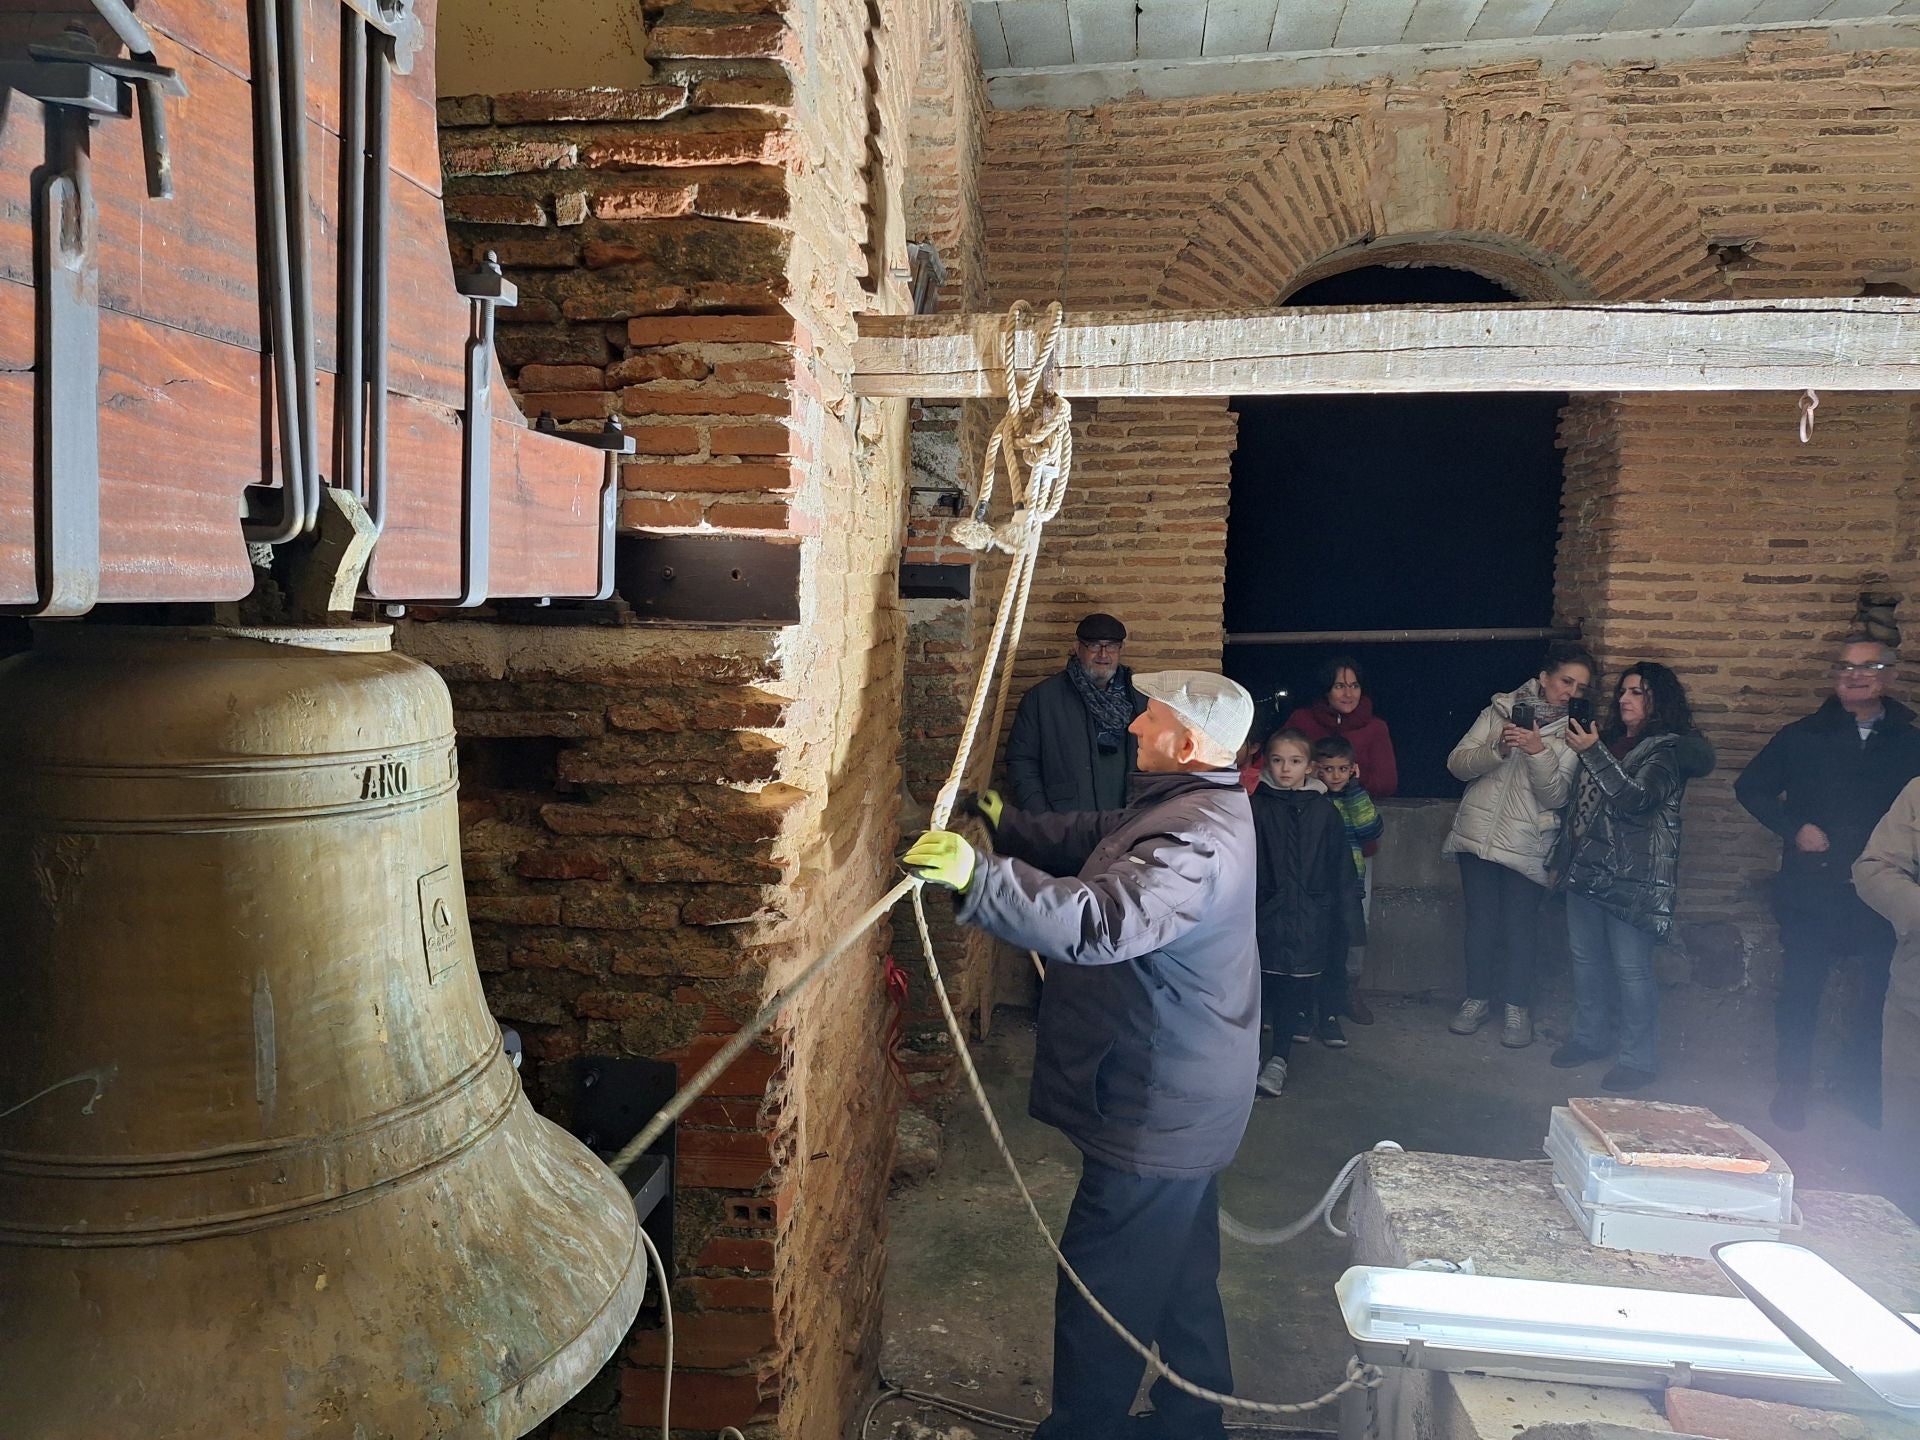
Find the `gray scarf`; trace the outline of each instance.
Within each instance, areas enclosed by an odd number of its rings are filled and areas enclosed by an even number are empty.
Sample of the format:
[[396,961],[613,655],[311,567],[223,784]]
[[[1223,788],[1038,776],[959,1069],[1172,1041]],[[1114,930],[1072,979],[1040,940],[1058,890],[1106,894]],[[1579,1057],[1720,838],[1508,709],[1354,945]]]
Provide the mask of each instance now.
[[1096,683],[1075,655],[1068,660],[1067,675],[1095,724],[1097,744],[1105,751],[1117,750],[1124,745],[1125,734],[1135,715],[1130,683],[1131,671],[1126,667],[1119,667],[1104,689]]

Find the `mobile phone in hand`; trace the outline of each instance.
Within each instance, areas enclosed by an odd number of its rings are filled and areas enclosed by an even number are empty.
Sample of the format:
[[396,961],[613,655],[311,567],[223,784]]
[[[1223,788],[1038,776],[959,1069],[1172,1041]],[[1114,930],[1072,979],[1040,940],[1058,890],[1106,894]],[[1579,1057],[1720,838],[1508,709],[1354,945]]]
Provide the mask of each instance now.
[[1567,716],[1570,721],[1576,721],[1584,727],[1591,728],[1594,722],[1593,704],[1589,697],[1581,696],[1569,700],[1567,707]]
[[1523,699],[1514,701],[1511,710],[1510,723],[1519,728],[1534,728],[1536,721],[1535,709],[1532,701]]

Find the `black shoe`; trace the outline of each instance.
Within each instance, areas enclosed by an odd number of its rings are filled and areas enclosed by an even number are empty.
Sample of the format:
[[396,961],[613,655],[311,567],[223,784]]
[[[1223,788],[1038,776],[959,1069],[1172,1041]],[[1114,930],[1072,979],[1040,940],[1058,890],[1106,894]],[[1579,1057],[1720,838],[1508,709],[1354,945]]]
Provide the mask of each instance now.
[[1601,1084],[1603,1089],[1613,1093],[1624,1093],[1641,1089],[1654,1082],[1657,1077],[1655,1073],[1618,1063],[1602,1077]]
[[1550,1059],[1552,1067],[1566,1069],[1579,1067],[1608,1057],[1612,1052],[1606,1048],[1586,1046],[1576,1041],[1571,1041],[1556,1049]]
[[1362,997],[1356,992],[1349,996],[1346,1012],[1346,1017],[1357,1025],[1370,1026],[1375,1023],[1374,1013]]
[[1797,1132],[1803,1129],[1806,1123],[1806,1091],[1800,1088],[1783,1086],[1777,1092],[1770,1106],[1770,1115],[1774,1123],[1784,1130]]
[[1347,1048],[1349,1043],[1337,1016],[1327,1015],[1320,1020],[1316,1032],[1316,1037],[1322,1045],[1333,1049]]
[[1301,1014],[1294,1018],[1291,1039],[1297,1043],[1310,1043],[1315,1037],[1315,1027],[1313,1017],[1309,1014]]

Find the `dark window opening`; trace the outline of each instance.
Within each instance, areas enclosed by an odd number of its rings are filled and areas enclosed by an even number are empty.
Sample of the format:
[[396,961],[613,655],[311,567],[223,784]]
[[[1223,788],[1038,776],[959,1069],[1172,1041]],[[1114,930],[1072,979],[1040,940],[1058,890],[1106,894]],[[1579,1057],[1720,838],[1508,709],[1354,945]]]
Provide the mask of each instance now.
[[[1240,429],[1232,474],[1225,591],[1227,633],[1545,627],[1552,625],[1553,577],[1564,466],[1555,440],[1564,394],[1448,394],[1241,398],[1234,402]],[[1446,755],[1494,691],[1512,689],[1536,673],[1544,639],[1488,641],[1228,645],[1224,668],[1264,701],[1256,724],[1267,729],[1316,695],[1316,674],[1328,657],[1350,651],[1365,669],[1376,710],[1391,726],[1404,796],[1458,796],[1461,786],[1446,772]],[[1289,298],[1289,305],[1503,304],[1517,298],[1502,286],[1470,272],[1440,267],[1369,267],[1314,282]]]

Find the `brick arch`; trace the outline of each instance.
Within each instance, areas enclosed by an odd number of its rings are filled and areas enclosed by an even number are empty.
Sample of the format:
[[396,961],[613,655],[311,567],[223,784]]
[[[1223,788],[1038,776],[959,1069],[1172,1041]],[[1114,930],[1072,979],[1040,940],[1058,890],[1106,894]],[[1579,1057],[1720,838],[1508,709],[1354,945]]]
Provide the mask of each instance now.
[[1436,110],[1409,115],[1387,111],[1295,131],[1242,181],[1199,216],[1160,278],[1152,302],[1171,308],[1229,308],[1276,303],[1305,283],[1364,264],[1445,264],[1482,273],[1528,300],[1706,299],[1727,293],[1699,216],[1655,170],[1610,131],[1582,125],[1572,116],[1533,117]]

